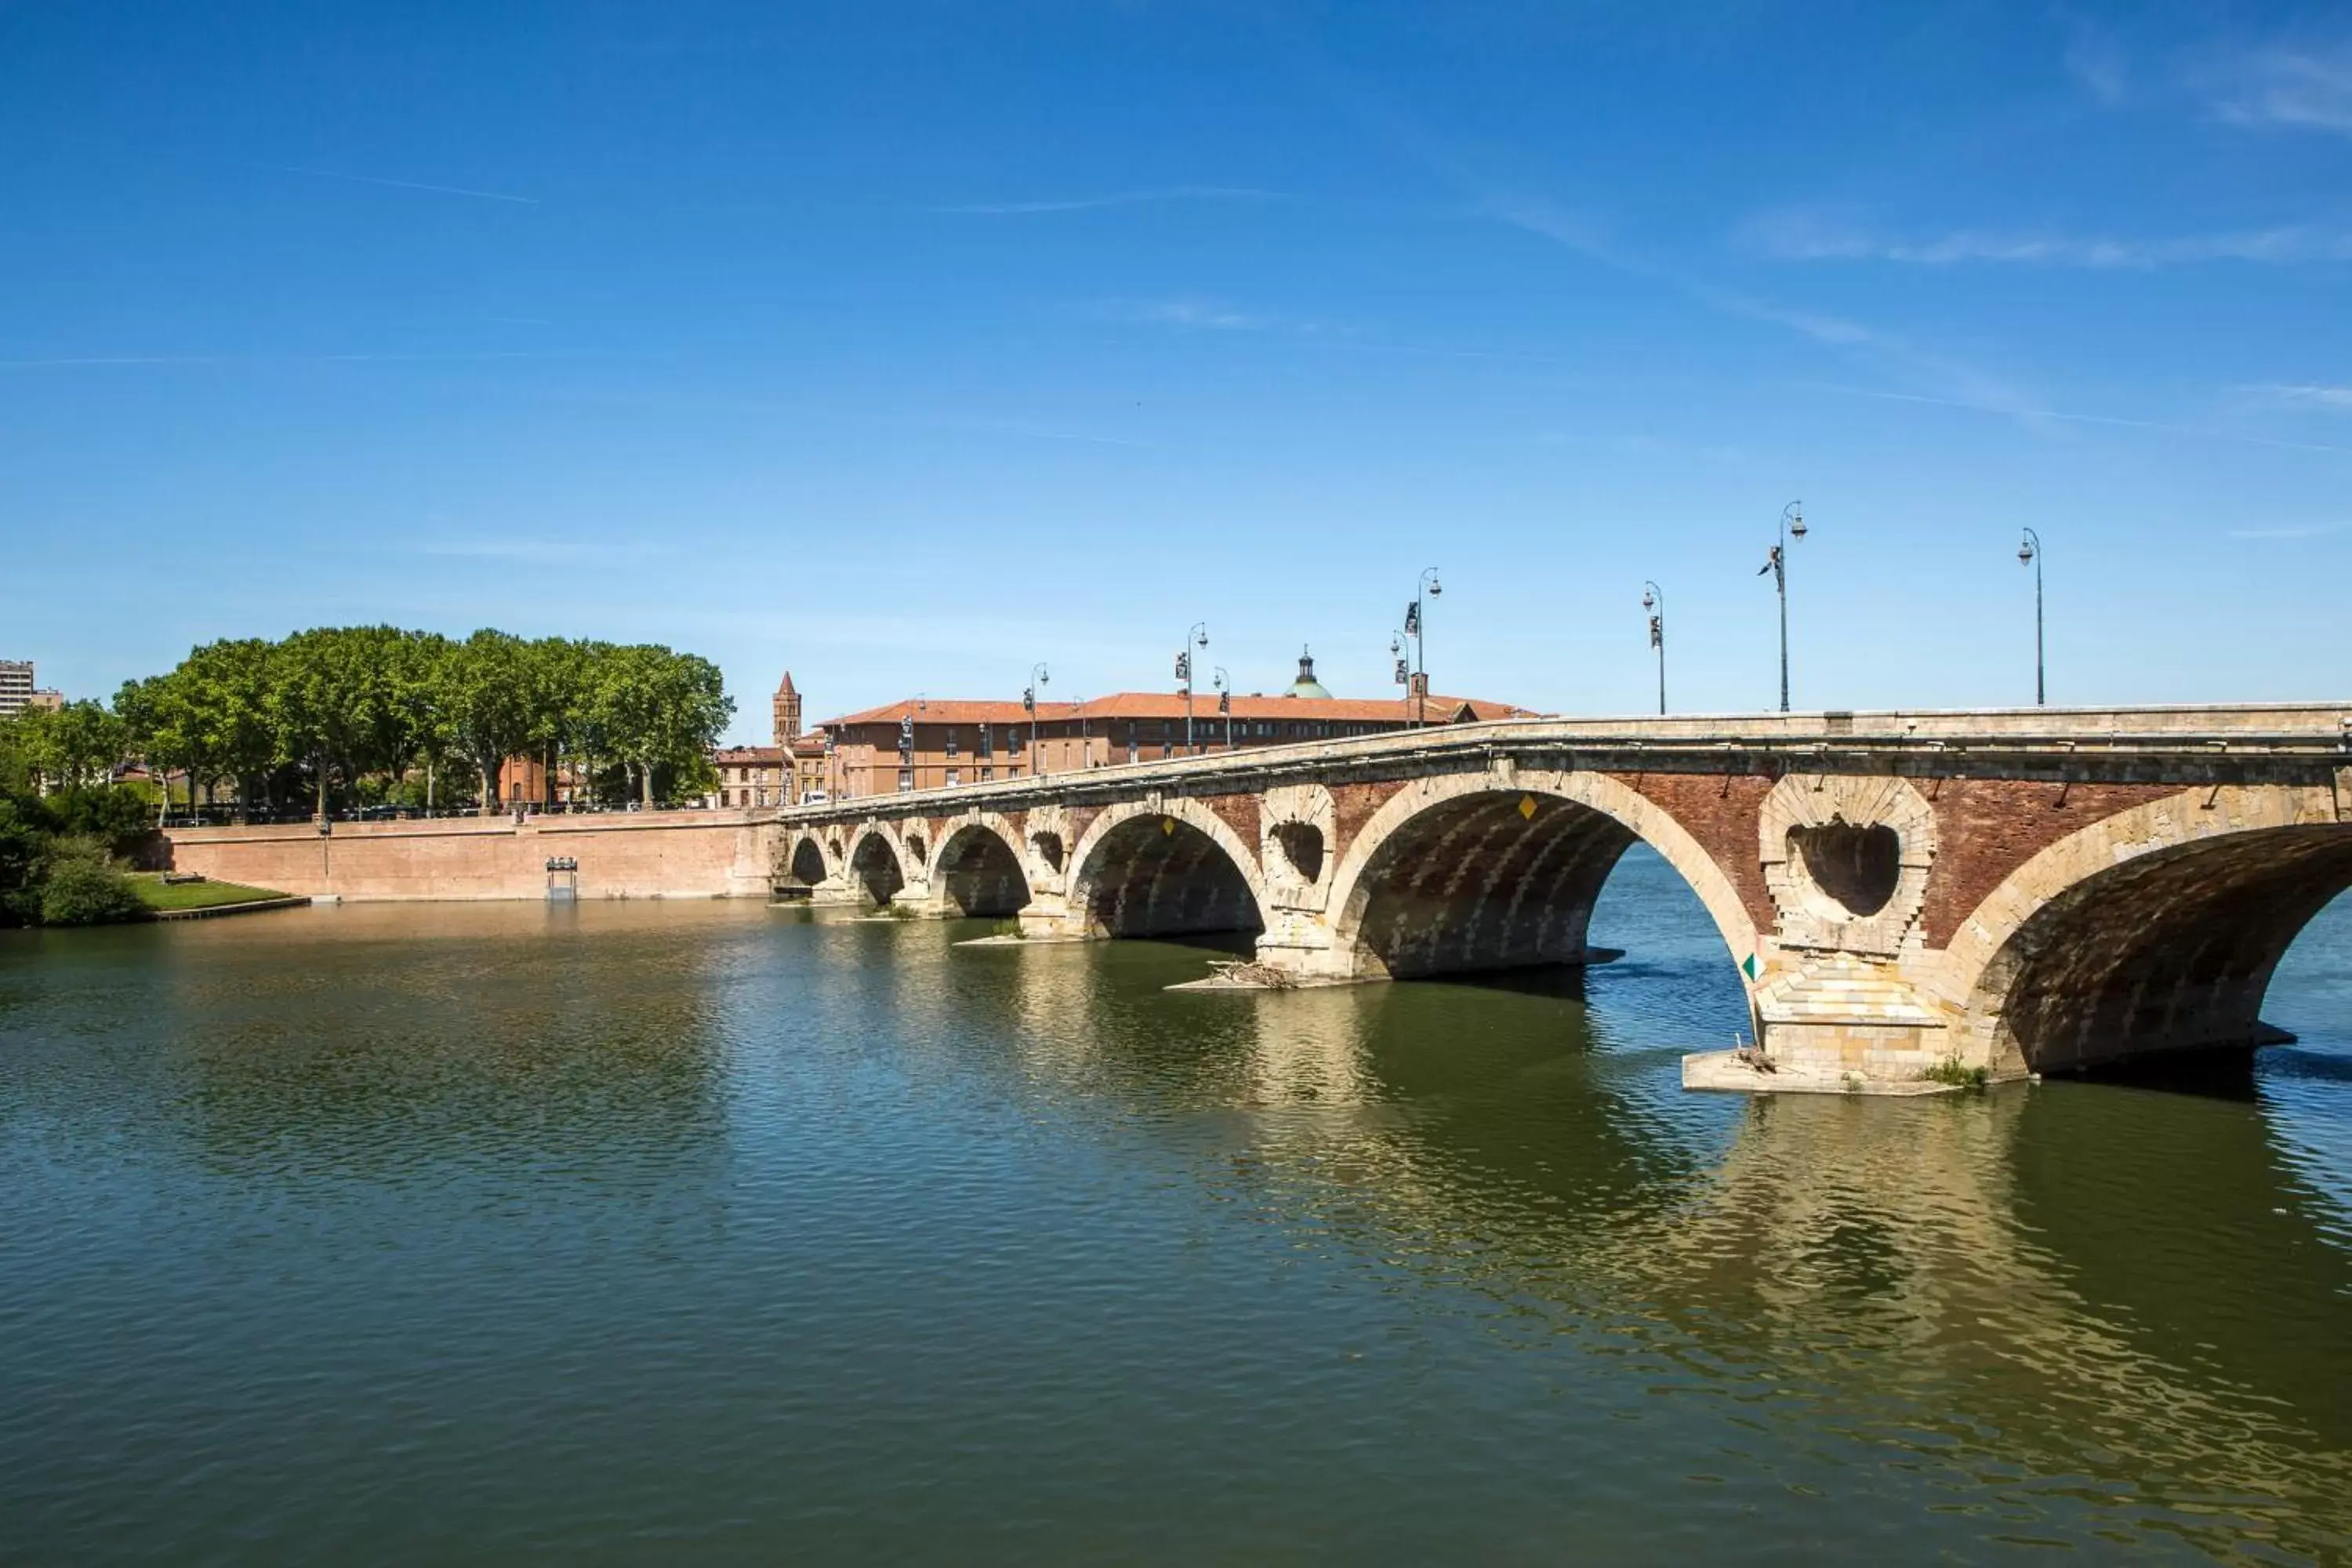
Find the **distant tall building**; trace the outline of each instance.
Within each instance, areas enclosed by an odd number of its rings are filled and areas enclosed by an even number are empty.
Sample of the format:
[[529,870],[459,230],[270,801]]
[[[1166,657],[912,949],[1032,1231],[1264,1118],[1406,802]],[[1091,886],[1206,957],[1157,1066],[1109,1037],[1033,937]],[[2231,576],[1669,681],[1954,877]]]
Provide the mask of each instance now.
[[790,672],[785,671],[772,700],[773,743],[779,749],[789,748],[802,734],[802,702]]
[[36,667],[33,661],[0,660],[0,718],[12,718],[35,703],[38,693],[36,687]]

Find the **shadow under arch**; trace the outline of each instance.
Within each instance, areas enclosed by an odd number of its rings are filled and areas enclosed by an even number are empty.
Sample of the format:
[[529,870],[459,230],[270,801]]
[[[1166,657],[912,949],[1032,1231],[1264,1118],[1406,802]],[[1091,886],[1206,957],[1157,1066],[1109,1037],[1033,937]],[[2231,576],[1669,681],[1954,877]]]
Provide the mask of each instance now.
[[787,866],[786,885],[803,890],[813,889],[825,880],[829,871],[823,850],[815,837],[803,837],[795,843]]
[[1963,922],[1952,946],[1957,982],[1995,1072],[2069,1072],[2155,1053],[2263,1044],[2283,1037],[2260,1020],[2260,1010],[2275,968],[2304,927],[2352,883],[2352,826],[2284,805],[2248,800],[2226,790],[2189,792],[2095,823],[2042,851],[2002,883]]
[[849,880],[873,904],[887,906],[907,882],[897,848],[885,831],[871,828],[856,840],[849,858]]
[[1735,961],[1755,951],[1757,931],[1727,876],[1692,836],[1661,806],[1613,779],[1592,773],[1535,773],[1503,781],[1486,773],[1425,780],[1388,801],[1354,837],[1335,876],[1331,899],[1335,945],[1356,975],[1402,978],[1582,963],[1594,956],[1587,942],[1593,905],[1621,857],[1636,841],[1645,842],[1692,887]]
[[950,830],[941,845],[932,881],[942,906],[966,916],[1003,916],[1014,914],[1030,902],[1031,891],[1014,845],[1001,829],[984,822],[971,822]]
[[1089,935],[1156,937],[1197,933],[1264,931],[1267,922],[1255,860],[1230,827],[1195,802],[1178,800],[1156,805],[1141,804],[1111,808],[1089,826],[1075,854],[1069,905]]

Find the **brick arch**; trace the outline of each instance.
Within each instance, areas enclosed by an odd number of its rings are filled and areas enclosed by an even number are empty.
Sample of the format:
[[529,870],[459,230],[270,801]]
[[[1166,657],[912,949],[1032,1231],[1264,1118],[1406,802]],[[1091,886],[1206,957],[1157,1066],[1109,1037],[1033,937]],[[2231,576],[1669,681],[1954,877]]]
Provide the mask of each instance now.
[[910,868],[903,843],[888,825],[871,821],[854,831],[839,871],[845,882],[877,904],[886,905],[914,879],[909,871],[920,872],[921,867]]
[[1129,802],[1109,806],[1091,820],[1068,855],[1070,913],[1093,935],[1160,935],[1196,931],[1264,930],[1270,903],[1256,856],[1219,815],[1194,800],[1179,797],[1159,802]]
[[1963,920],[1947,951],[1944,988],[1969,1021],[1962,1056],[2002,1076],[2074,1069],[2159,1051],[2257,1043],[2270,1034],[2258,1014],[2275,965],[2308,921],[2352,883],[2352,822],[2338,821],[2328,789],[2287,791],[2226,786],[2189,790],[2105,818],[2050,845],[2013,871]]
[[825,842],[821,835],[814,831],[803,831],[789,836],[779,863],[780,879],[805,888],[814,888],[840,876],[843,868],[827,854]]
[[1591,904],[1622,851],[1637,840],[1647,843],[1684,877],[1708,911],[1736,962],[1757,951],[1757,930],[1729,878],[1683,825],[1655,803],[1613,778],[1594,773],[1523,771],[1428,777],[1396,794],[1351,838],[1331,885],[1333,942],[1345,973],[1368,975],[1427,973],[1575,961],[1583,956]]
[[943,823],[936,832],[927,878],[936,907],[970,915],[1013,915],[1031,900],[1031,890],[1022,852],[1023,837],[1018,829],[995,813],[981,812]]

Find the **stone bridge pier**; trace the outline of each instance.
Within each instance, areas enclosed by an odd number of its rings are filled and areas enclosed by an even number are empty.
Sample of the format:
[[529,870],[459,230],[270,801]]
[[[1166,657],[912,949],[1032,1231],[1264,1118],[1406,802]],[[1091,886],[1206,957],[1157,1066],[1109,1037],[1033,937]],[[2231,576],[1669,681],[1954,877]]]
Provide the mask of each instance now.
[[1598,961],[1590,925],[1600,891],[1626,849],[1645,843],[1684,877],[1712,920],[1747,999],[1756,1052],[1694,1055],[1685,1071],[1693,1087],[1917,1090],[1976,1074],[1990,1080],[2088,1068],[2134,1056],[2277,1038],[2259,1016],[2270,973],[2305,921],[2352,884],[2352,703],[2340,706],[1808,715],[1628,721],[1524,721],[1244,752],[789,809],[777,814],[776,881],[789,896],[1015,921],[1024,939],[1073,941],[1234,931],[1254,938],[1256,963],[1302,984],[1392,981]]

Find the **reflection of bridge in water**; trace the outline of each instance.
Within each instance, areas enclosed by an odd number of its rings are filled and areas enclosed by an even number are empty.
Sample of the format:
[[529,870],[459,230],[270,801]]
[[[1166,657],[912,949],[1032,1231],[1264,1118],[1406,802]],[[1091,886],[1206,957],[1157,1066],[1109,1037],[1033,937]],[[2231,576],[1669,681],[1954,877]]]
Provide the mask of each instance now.
[[1814,1442],[1874,1447],[1891,1468],[2086,1507],[2128,1531],[2147,1518],[2209,1513],[2217,1546],[2276,1527],[2283,1550],[2314,1553],[2313,1529],[2352,1533],[2352,1364],[2338,1351],[2352,1317],[2346,1216],[2284,1162],[2264,1111],[2242,1100],[2059,1086],[2022,1094],[1866,1105],[1829,1098],[1763,1100],[1738,1109],[1678,1100],[1601,1036],[1589,1009],[1486,986],[1369,987],[1263,994],[1197,1009],[1181,1032],[1143,994],[1177,967],[1045,946],[1003,955],[1009,1036],[1035,1082],[1120,1103],[1127,1119],[1199,1157],[1201,1179],[1262,1216],[1277,1243],[1394,1274],[1423,1313],[1452,1296],[1491,1333],[1525,1340],[1533,1377],[1549,1376],[1560,1333],[1650,1375],[1654,1392],[1718,1403],[1746,1424],[1794,1423]]
[[2258,1016],[2271,973],[2298,930],[2352,880],[2352,705],[1502,722],[1255,751],[798,807],[780,813],[775,881],[786,896],[1017,918],[1027,937],[1067,939],[1252,931],[1258,963],[1311,983],[1586,963],[1592,903],[1627,847],[1647,842],[1691,885],[1738,964],[1770,1075],[1718,1058],[1694,1059],[1690,1080],[1715,1087],[1906,1087],[1945,1065],[2005,1079],[2139,1055],[2275,1038]]

